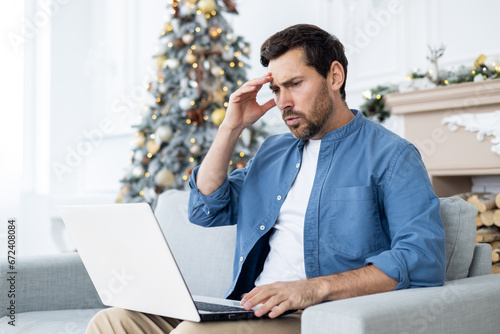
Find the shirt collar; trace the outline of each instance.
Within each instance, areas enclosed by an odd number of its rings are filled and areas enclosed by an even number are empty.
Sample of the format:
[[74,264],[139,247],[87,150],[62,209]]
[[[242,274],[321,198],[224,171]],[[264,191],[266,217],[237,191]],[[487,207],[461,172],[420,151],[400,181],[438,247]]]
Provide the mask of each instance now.
[[[341,139],[349,135],[355,131],[360,127],[361,127],[366,120],[363,115],[359,111],[355,109],[351,109],[351,111],[355,117],[347,124],[326,134],[321,138],[322,142],[329,142]],[[304,145],[306,141],[300,140],[298,146],[301,150]]]

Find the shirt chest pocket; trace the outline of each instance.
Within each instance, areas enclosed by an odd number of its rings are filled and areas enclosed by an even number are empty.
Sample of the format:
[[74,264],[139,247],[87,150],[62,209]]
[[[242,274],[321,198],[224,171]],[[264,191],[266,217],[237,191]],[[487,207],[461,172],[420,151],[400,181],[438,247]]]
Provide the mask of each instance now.
[[321,216],[320,224],[323,225],[323,229],[327,234],[327,241],[330,248],[350,256],[357,258],[368,255],[382,248],[384,244],[377,201],[377,197],[376,188],[368,186],[362,186],[360,187],[354,187],[338,188],[333,191],[332,198],[323,200],[330,202],[323,205],[326,209]]

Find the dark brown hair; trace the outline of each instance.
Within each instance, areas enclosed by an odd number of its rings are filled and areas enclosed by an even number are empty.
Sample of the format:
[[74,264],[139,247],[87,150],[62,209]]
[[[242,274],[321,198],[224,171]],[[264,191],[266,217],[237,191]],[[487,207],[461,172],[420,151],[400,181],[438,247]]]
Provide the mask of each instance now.
[[334,36],[314,25],[298,24],[285,29],[268,38],[261,46],[260,59],[261,63],[264,67],[268,66],[270,61],[281,56],[292,49],[301,48],[305,56],[306,65],[312,67],[321,75],[326,78],[331,66],[332,62],[337,61],[342,65],[345,73],[343,85],[341,87],[340,92],[343,100],[345,101],[345,88],[347,76],[347,67],[348,63],[342,43]]

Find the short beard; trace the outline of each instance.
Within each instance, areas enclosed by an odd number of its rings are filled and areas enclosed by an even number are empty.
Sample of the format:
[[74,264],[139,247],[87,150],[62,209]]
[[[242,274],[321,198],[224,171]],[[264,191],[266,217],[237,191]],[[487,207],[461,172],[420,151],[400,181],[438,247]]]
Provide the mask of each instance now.
[[285,109],[282,114],[283,119],[289,116],[300,116],[302,121],[307,122],[301,131],[300,125],[294,125],[288,126],[294,136],[299,139],[308,140],[318,135],[325,126],[328,126],[328,122],[334,112],[334,101],[328,94],[326,83],[322,86],[321,91],[313,98],[314,100],[309,117],[311,120],[306,119],[303,113],[290,109]]

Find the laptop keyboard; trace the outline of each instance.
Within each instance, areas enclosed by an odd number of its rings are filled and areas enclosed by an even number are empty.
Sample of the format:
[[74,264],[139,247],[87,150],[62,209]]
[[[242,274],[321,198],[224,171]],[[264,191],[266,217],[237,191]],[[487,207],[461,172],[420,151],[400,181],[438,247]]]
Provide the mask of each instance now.
[[198,310],[200,310],[212,312],[236,312],[247,311],[243,308],[230,306],[225,305],[215,304],[197,301],[195,301],[195,304]]

